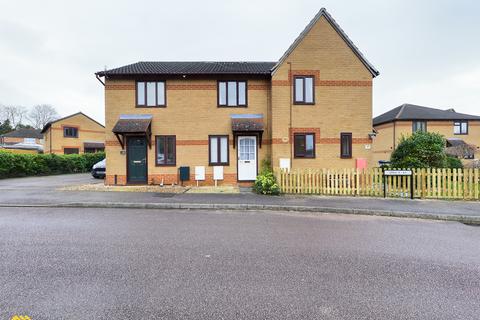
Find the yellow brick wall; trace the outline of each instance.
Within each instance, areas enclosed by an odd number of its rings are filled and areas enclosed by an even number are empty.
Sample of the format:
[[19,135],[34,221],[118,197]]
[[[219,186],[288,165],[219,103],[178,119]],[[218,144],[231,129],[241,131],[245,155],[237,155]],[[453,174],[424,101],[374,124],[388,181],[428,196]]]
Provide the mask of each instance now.
[[[316,137],[316,159],[293,159],[291,168],[344,168],[355,167],[355,158],[365,158],[371,165],[371,143],[368,134],[372,132],[372,75],[324,17],[322,17],[276,71],[272,79],[272,104],[273,108],[272,127],[272,150],[274,167],[279,167],[279,158],[292,158],[293,147],[290,141],[290,108],[292,109],[291,126],[294,130],[298,128],[317,128],[320,132],[320,137]],[[302,75],[315,75],[315,105],[291,105],[293,92],[289,79],[295,74]],[[340,132],[351,132],[353,137],[352,159],[340,159]]]
[[[51,127],[44,133],[44,153],[64,154],[64,148],[79,148],[79,153],[84,153],[84,142],[105,142],[105,128],[82,114],[80,114],[52,123]],[[63,130],[64,126],[69,127],[78,127],[78,138],[64,137]]]
[[[167,90],[167,108],[135,108],[135,80],[107,80],[105,93],[106,119],[107,183],[112,183],[113,176],[117,174],[117,183],[125,182],[126,170],[126,155],[121,153],[121,147],[112,131],[113,127],[121,114],[149,114],[153,116],[152,125],[152,149],[148,149],[148,167],[149,183],[160,183],[163,177],[165,183],[178,181],[176,176],[179,166],[189,166],[192,174],[195,166],[206,166],[206,177],[210,180],[214,169],[208,164],[208,135],[229,135],[229,154],[230,164],[224,167],[224,183],[231,183],[236,182],[237,167],[237,149],[233,149],[233,137],[231,127],[231,114],[262,114],[266,125],[263,137],[262,147],[258,149],[258,163],[259,169],[262,160],[270,155],[270,149],[269,138],[270,134],[267,108],[269,96],[269,82],[265,80],[248,80],[248,107],[237,107],[221,108],[217,107],[217,80],[193,80],[187,79],[177,80],[166,80]],[[155,151],[154,140],[156,135],[176,135],[176,167],[155,167]]]
[[[224,167],[225,183],[235,183],[237,171],[236,150],[232,148],[231,114],[263,114],[266,127],[263,137],[262,147],[259,151],[259,167],[263,159],[270,158],[274,167],[279,167],[279,158],[291,158],[292,147],[290,136],[293,132],[312,130],[316,131],[316,159],[292,159],[293,168],[317,168],[321,167],[340,168],[354,167],[356,158],[364,158],[371,164],[371,141],[368,134],[372,132],[372,75],[323,16],[276,72],[270,80],[248,80],[248,108],[217,108],[217,80],[167,79],[167,108],[135,108],[135,80],[106,79],[105,96],[106,128],[107,175],[106,184],[113,184],[116,175],[118,184],[126,183],[126,156],[111,129],[122,114],[152,114],[152,139],[156,135],[176,135],[176,167],[155,167],[155,147],[148,151],[148,169],[149,183],[175,182],[178,166],[190,166],[193,174],[193,166],[205,165],[207,177],[211,177],[213,168],[208,166],[208,135],[230,135],[230,165]],[[290,74],[315,74],[315,105],[292,105],[292,122],[290,127],[290,109],[291,93]],[[340,159],[340,132],[351,132],[353,137],[353,159]]]
[[[382,160],[389,160],[392,152],[398,144],[402,136],[409,137],[412,133],[412,121],[397,121],[394,123],[387,123],[375,127],[378,133],[377,137],[374,139],[373,148],[375,161]],[[480,121],[469,121],[468,130],[468,135],[454,135],[454,121],[427,121],[427,132],[434,132],[442,134],[446,138],[458,138],[463,140],[467,143],[480,147]],[[394,146],[394,136],[396,142]]]

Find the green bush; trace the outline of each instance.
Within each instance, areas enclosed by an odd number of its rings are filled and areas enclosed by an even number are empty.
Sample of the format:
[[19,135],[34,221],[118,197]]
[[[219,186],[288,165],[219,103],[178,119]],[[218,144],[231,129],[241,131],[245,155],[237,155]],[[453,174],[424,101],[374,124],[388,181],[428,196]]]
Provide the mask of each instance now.
[[78,155],[74,154],[70,155],[40,154],[16,154],[0,151],[0,178],[5,178],[31,176],[88,172],[96,162],[98,162],[105,158],[105,153],[101,152],[97,153],[90,153]]
[[398,168],[424,168],[433,167],[440,168],[446,166],[445,140],[443,136],[437,133],[425,132],[416,132],[407,138],[402,137],[399,144],[392,154],[391,157],[391,167]]
[[253,189],[256,193],[268,195],[276,195],[280,194],[280,188],[276,180],[276,178],[273,172],[269,161],[265,159],[262,163],[262,167],[260,173],[257,177],[253,187]]
[[461,160],[456,157],[448,155],[447,156],[447,167],[450,168],[455,168],[459,169],[463,168],[463,164],[462,164]]
[[445,151],[446,142],[444,137],[438,133],[426,132],[416,132],[407,138],[402,137],[399,144],[392,154],[390,167],[395,168],[458,168],[459,161],[449,159]]

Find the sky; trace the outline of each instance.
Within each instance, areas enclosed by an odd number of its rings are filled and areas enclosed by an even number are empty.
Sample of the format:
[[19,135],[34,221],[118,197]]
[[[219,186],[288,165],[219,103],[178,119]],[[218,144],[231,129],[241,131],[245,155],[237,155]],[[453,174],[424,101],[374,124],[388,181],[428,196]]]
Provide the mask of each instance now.
[[239,1],[213,0],[185,0],[181,1],[143,0],[22,1],[0,0],[0,104],[31,106],[37,104],[52,104],[62,116],[81,111],[104,123],[104,98],[103,87],[95,78],[94,73],[105,68],[113,68],[139,61],[277,61],[321,7],[325,7],[372,64],[381,72],[374,80],[373,95],[373,114],[378,115],[404,103],[409,103],[445,109],[452,107],[458,112],[480,115],[480,1],[472,0],[416,0],[350,0],[243,0]]

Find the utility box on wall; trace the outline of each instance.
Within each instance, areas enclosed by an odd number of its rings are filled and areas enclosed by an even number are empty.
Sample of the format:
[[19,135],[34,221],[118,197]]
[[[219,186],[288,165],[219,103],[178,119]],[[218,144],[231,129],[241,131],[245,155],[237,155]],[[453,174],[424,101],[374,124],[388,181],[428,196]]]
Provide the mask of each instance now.
[[190,168],[185,166],[181,166],[183,167],[179,167],[179,171],[180,181],[186,181],[190,180]]

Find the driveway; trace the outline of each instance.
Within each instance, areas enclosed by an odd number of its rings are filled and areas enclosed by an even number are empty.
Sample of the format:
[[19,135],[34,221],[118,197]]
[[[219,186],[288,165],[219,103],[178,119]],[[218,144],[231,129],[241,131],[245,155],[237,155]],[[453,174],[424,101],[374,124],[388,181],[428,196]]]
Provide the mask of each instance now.
[[335,196],[262,196],[251,193],[231,194],[205,194],[187,193],[179,194],[144,192],[117,192],[71,191],[60,190],[63,186],[80,185],[91,183],[103,183],[103,180],[94,179],[88,174],[73,174],[68,175],[7,179],[0,180],[0,205],[43,205],[72,203],[129,204],[184,204],[188,205],[203,204],[244,204],[311,207],[309,208],[329,208],[341,210],[357,209],[404,213],[427,214],[434,214],[450,216],[480,217],[480,202],[476,201],[413,200],[407,199],[392,199],[357,197]]
[[276,212],[173,211],[106,209],[0,208],[0,319],[10,319],[14,314],[27,315],[34,319],[456,319],[477,319],[480,312],[480,229],[456,223],[435,222],[404,219],[334,215],[307,215]]
[[35,190],[44,189],[48,191],[54,188],[58,188],[73,185],[77,185],[93,183],[100,183],[104,181],[102,180],[94,179],[90,173],[83,173],[81,174],[72,174],[56,175],[36,177],[29,177],[6,179],[0,179],[0,190]]

